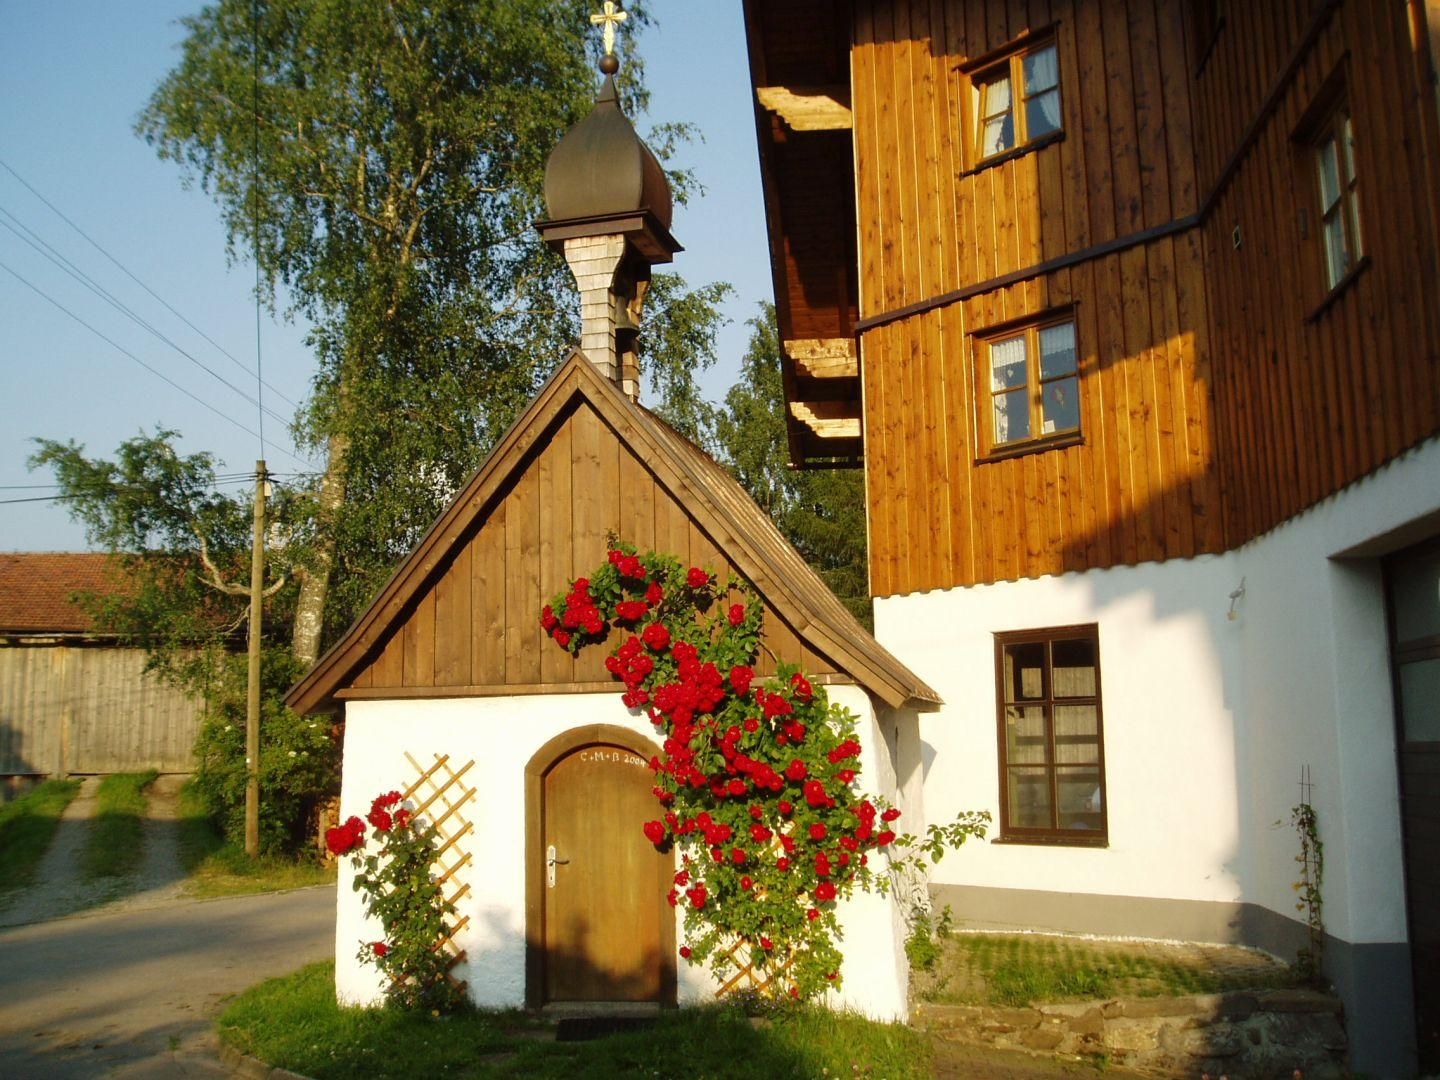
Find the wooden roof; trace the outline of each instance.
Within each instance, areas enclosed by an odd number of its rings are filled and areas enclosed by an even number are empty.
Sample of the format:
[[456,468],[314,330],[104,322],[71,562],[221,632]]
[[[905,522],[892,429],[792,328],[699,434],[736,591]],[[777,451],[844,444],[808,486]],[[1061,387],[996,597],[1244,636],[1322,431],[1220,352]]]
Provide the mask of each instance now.
[[[599,648],[573,659],[542,637],[538,627],[539,604],[604,558],[604,534],[612,529],[641,546],[676,552],[696,564],[735,572],[751,584],[766,606],[766,635],[784,655],[851,679],[892,706],[937,704],[940,697],[860,625],[724,468],[609,382],[579,350],[572,352],[361,616],[286,697],[287,704],[303,714],[332,707],[345,698],[443,697],[607,689],[617,685],[605,674]],[[635,504],[654,509],[645,524],[635,515]]]
[[791,463],[798,467],[855,467],[863,463],[860,376],[854,326],[859,313],[850,63],[850,3],[846,0],[745,0],[745,16],[758,143],[780,337]]

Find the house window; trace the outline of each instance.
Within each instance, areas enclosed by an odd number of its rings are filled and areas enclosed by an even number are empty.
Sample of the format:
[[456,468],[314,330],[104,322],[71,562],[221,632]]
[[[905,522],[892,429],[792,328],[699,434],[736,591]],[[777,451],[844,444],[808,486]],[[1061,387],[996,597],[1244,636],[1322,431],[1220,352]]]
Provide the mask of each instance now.
[[996,634],[996,653],[1001,805],[1000,840],[1087,845],[1105,845],[1107,833],[1097,626],[1092,625]]
[[982,382],[989,392],[982,396],[982,427],[987,433],[986,450],[990,453],[1080,433],[1078,363],[1074,319],[1064,318],[1007,331],[981,340],[979,352]]
[[1358,205],[1353,125],[1348,109],[1342,106],[1332,112],[1315,134],[1315,167],[1321,211],[1321,229],[1327,288],[1332,290],[1342,281],[1363,255],[1363,248]]
[[1013,53],[971,75],[974,126],[973,133],[973,161],[977,164],[1061,131],[1062,121],[1057,46],[1052,40]]

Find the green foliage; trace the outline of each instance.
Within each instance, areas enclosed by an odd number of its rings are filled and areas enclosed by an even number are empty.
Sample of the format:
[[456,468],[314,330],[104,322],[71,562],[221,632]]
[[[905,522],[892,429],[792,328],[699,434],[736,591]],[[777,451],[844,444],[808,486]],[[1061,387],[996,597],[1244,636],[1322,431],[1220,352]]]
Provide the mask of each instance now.
[[900,1024],[882,1024],[812,1006],[769,1010],[767,1024],[754,1027],[739,1008],[689,1008],[663,1014],[653,1028],[587,1042],[563,1043],[533,1036],[554,1030],[516,1013],[468,1011],[441,1025],[413,1012],[348,1008],[335,1003],[333,965],[327,961],[260,984],[238,996],[219,1019],[221,1039],[264,1062],[323,1080],[362,1076],[385,1080],[422,1076],[523,1077],[544,1080],[606,1080],[621,1076],[695,1076],[722,1080],[764,1077],[776,1080],[809,1080],[822,1076],[862,1076],[914,1080],[931,1076],[931,1048],[926,1037]]
[[95,813],[89,825],[81,862],[83,874],[90,879],[121,877],[134,872],[142,863],[144,852],[143,820],[147,812],[146,788],[158,778],[158,772],[152,769],[142,773],[118,773],[105,777],[98,789]]
[[[338,791],[339,744],[328,718],[301,717],[283,705],[283,693],[302,672],[285,646],[268,646],[262,653],[261,747],[260,764],[260,838],[262,854],[303,851],[310,838],[306,827],[317,802]],[[244,842],[245,746],[247,675],[245,656],[213,652],[207,654],[206,710],[195,743],[194,795],[232,843]]]
[[[186,20],[180,61],[159,85],[136,125],[140,134],[217,200],[232,253],[253,251],[266,278],[269,299],[282,287],[296,311],[309,317],[319,368],[311,397],[297,419],[297,437],[328,457],[326,484],[342,496],[338,511],[309,502],[287,545],[312,581],[329,580],[323,623],[330,638],[346,626],[386,579],[577,339],[578,298],[568,269],[531,228],[543,214],[543,174],[549,151],[594,104],[597,49],[588,0],[401,0],[380,5],[341,0],[269,0],[259,8],[257,56],[251,0],[219,0]],[[689,293],[678,278],[662,274],[651,288],[645,361],[663,409],[684,428],[701,407],[692,371],[712,354],[720,284]],[[644,110],[648,95],[634,37],[651,22],[645,3],[632,2],[619,36],[621,97],[632,116]],[[650,142],[663,159],[691,134],[685,124],[657,127]],[[694,185],[689,174],[672,170],[671,183],[680,201]]]
[[374,850],[366,851],[365,824],[356,816],[327,832],[327,845],[337,855],[349,853],[355,872],[352,889],[365,894],[366,914],[380,921],[384,935],[380,941],[360,943],[357,957],[362,963],[375,965],[386,978],[386,1003],[401,1009],[451,1014],[468,1004],[462,986],[449,977],[449,955],[441,946],[454,931],[455,906],[447,900],[435,874],[437,832],[433,826],[412,816],[411,809],[402,805],[399,791],[377,796],[366,819],[373,829]]
[[927,971],[933,970],[941,955],[941,943],[950,937],[952,929],[952,909],[946,905],[937,919],[931,910],[917,910],[912,913],[909,924],[910,928],[904,948],[912,969]]
[[1300,841],[1300,850],[1295,859],[1301,874],[1293,886],[1297,894],[1296,909],[1304,914],[1309,942],[1297,955],[1297,974],[1306,981],[1317,982],[1323,978],[1323,955],[1325,935],[1322,892],[1324,867],[1324,847],[1319,837],[1317,813],[1309,803],[1303,802],[1292,808],[1291,821]]
[[714,420],[714,449],[746,490],[836,594],[868,629],[873,623],[868,586],[864,481],[861,470],[791,470],[786,426],[779,337],[773,304],[764,304],[760,315],[751,321],[752,334],[737,383],[732,387]]
[[27,884],[50,844],[65,808],[79,791],[80,782],[73,780],[49,780],[7,803],[0,804],[0,892]]
[[302,888],[335,882],[335,866],[293,855],[262,855],[253,858],[245,854],[241,840],[227,842],[208,810],[208,805],[191,779],[181,791],[179,805],[179,854],[181,866],[187,876],[187,893],[200,899]]

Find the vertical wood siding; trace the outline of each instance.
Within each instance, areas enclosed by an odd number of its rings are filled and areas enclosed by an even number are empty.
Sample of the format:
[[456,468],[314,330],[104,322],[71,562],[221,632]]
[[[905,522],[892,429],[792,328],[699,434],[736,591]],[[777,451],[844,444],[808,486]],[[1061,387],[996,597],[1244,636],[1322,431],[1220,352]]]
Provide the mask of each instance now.
[[0,647],[0,775],[119,772],[152,769],[179,773],[192,769],[192,749],[199,722],[199,704],[144,673],[144,653],[137,649],[59,645]]
[[[1405,5],[1346,2],[1335,8],[1316,0],[1227,7],[1227,21],[1199,83],[1197,153],[1206,176],[1216,176],[1248,130],[1255,129],[1251,147],[1219,195],[1205,227],[1216,403],[1225,437],[1220,466],[1237,544],[1263,532],[1440,430],[1440,270],[1432,199],[1440,174],[1426,155],[1433,143],[1434,97],[1416,82]],[[1342,83],[1355,132],[1360,218],[1368,266],[1321,311],[1325,290],[1313,150],[1295,136],[1325,88]],[[1308,52],[1299,52],[1308,29],[1323,25]],[[1297,55],[1301,61],[1289,80],[1282,77]],[[1238,226],[1242,245],[1236,250],[1231,237]]]
[[[1435,105],[1417,83],[1404,6],[1310,0],[1225,6],[1225,25],[1198,77],[1194,33],[1181,0],[856,0],[852,67],[862,320],[1019,272],[1022,280],[870,327],[861,333],[873,594],[885,595],[1217,552],[1244,542],[1440,430],[1440,284],[1434,202]],[[1080,353],[1082,443],[1004,460],[979,462],[975,333],[1072,304]],[[967,173],[962,126],[965,65],[1031,32],[1053,31],[1061,74],[1064,138],[1007,161]],[[1332,73],[1343,66],[1356,130],[1362,223],[1370,264],[1324,313],[1313,165],[1292,134]],[[1023,274],[1039,263],[1171,224],[1175,231],[1044,274]]]
[[[613,533],[642,549],[663,551],[724,576],[735,570],[716,542],[685,508],[684,499],[666,489],[595,411],[583,403],[571,411],[465,543],[436,572],[435,578],[351,685],[367,692],[404,689],[533,687],[612,683],[604,665],[607,648],[592,646],[573,659],[545,636],[539,625],[541,606],[605,560],[607,533]],[[821,675],[838,668],[802,643],[796,631],[767,606],[764,644],[776,657]],[[762,674],[775,670],[768,654],[759,666]]]
[[[862,336],[866,453],[869,466],[872,593],[885,595],[1220,550],[1224,541],[1201,326],[1206,310],[1202,253],[1197,238],[1181,233],[867,330]],[[862,318],[1026,269],[1057,256],[1167,225],[1198,210],[1194,159],[1188,148],[1191,108],[1181,7],[1160,0],[979,3],[972,0],[857,2],[853,59]],[[974,335],[1002,323],[1073,303],[1080,352],[1082,444],[980,464]],[[977,171],[967,171],[961,132],[966,65],[1026,33],[1052,27],[1059,55],[1064,137],[1040,149]]]

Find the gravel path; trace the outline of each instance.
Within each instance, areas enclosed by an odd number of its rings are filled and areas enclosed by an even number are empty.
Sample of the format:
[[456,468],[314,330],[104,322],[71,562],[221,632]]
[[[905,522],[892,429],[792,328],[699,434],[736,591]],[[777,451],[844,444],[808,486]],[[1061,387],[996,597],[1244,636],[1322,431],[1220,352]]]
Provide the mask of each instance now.
[[184,877],[179,864],[178,835],[178,793],[186,778],[178,774],[159,777],[148,789],[148,815],[143,823],[145,852],[142,865],[133,876],[96,882],[86,880],[80,866],[90,819],[95,815],[100,777],[86,777],[77,796],[64,811],[51,845],[37,869],[34,884],[0,900],[0,928],[25,925],[93,910],[110,912],[142,909],[173,901],[183,895]]

